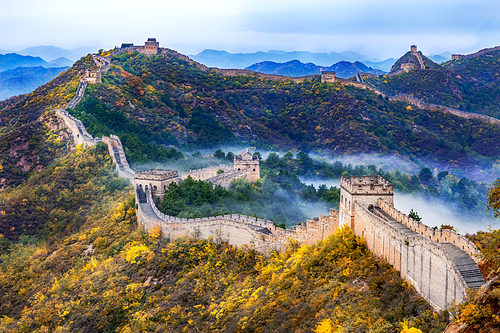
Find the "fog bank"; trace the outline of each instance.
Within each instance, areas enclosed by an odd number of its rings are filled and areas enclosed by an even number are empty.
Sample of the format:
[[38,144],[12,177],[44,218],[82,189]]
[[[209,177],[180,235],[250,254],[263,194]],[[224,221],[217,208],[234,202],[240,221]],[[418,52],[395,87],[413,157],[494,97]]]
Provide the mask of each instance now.
[[457,211],[453,206],[438,199],[432,200],[427,199],[419,195],[398,193],[394,193],[394,202],[395,208],[408,215],[412,208],[422,218],[421,222],[428,226],[432,227],[436,226],[439,227],[443,224],[451,225],[458,229],[460,234],[474,233],[480,230],[487,231],[490,224],[494,230],[500,228],[500,221],[497,219],[492,219],[484,218],[475,220],[472,218],[464,218],[455,213]]

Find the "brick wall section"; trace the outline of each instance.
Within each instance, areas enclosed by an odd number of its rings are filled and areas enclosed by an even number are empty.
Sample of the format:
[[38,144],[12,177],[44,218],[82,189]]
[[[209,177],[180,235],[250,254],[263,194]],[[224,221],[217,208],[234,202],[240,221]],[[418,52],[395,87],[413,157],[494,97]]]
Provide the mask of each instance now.
[[283,229],[275,227],[272,221],[238,214],[232,214],[221,216],[191,219],[179,218],[166,215],[160,212],[154,203],[150,192],[147,191],[147,203],[138,203],[137,214],[138,222],[142,230],[149,232],[157,225],[161,228],[163,236],[172,240],[184,236],[194,236],[205,239],[211,237],[217,241],[225,241],[234,246],[253,245],[257,250],[267,253],[272,250],[282,251],[290,238],[305,244],[314,244],[331,234],[338,228],[338,211],[331,208],[329,216],[321,215],[317,218],[311,219],[289,229]]
[[192,170],[187,172],[183,172],[181,175],[181,179],[184,180],[188,178],[190,176],[195,180],[206,180],[213,177],[217,176],[217,171],[219,170],[223,170],[225,174],[225,172],[229,172],[233,170],[233,167],[225,164],[219,164],[221,165],[209,167],[201,169]]
[[392,206],[383,200],[379,200],[377,205],[381,208],[393,218],[408,227],[412,230],[424,236],[437,243],[445,242],[453,244],[460,248],[470,255],[474,261],[479,262],[478,256],[480,253],[475,244],[466,238],[449,229],[440,230],[436,230],[428,226],[409,217]]
[[462,301],[465,297],[467,286],[460,273],[454,263],[440,247],[439,244],[422,235],[388,223],[383,219],[373,215],[364,204],[355,203],[356,234],[364,238],[368,248],[400,272],[402,278],[406,279],[435,310],[441,310],[447,308],[452,300]]

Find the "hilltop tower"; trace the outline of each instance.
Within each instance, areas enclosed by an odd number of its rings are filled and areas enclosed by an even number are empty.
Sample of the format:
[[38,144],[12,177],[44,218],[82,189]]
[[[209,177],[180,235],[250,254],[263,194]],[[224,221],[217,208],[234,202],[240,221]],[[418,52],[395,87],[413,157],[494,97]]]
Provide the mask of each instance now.
[[322,71],[321,74],[321,83],[328,82],[335,82],[336,78],[336,72],[334,71]]
[[250,179],[248,181],[253,182],[260,178],[260,162],[258,156],[251,153],[247,149],[239,155],[234,156],[234,170],[239,171],[248,168],[250,169],[249,174]]
[[410,49],[411,51],[411,53],[417,53],[417,46],[415,45],[411,45]]
[[394,205],[393,197],[394,193],[392,184],[380,176],[376,175],[374,176],[364,176],[360,177],[356,176],[350,177],[342,177],[340,186],[341,190],[340,194],[341,194],[339,206],[339,225],[347,224],[356,233],[354,219],[354,206],[355,202],[363,205],[367,207],[371,205],[376,206],[379,198],[387,202],[392,206]]
[[148,38],[148,39],[145,43],[144,50],[144,54],[148,55],[152,55],[157,54],[157,53],[159,46],[159,42],[156,41],[156,38]]

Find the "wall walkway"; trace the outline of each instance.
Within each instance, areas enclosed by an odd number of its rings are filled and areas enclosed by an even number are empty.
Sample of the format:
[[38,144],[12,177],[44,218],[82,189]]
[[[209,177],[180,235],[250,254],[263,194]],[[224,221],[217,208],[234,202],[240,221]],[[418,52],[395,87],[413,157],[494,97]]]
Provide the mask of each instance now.
[[479,253],[474,244],[464,237],[450,230],[435,230],[415,221],[397,210],[384,200],[379,199],[376,206],[367,206],[357,201],[354,204],[355,219],[354,231],[357,235],[364,238],[369,249],[400,271],[401,276],[409,281],[412,285],[429,303],[437,311],[446,309],[452,301],[461,301],[465,299],[467,288],[479,288],[485,283],[476,261]]
[[493,123],[499,123],[500,120],[493,117],[481,114],[470,112],[468,112],[457,109],[435,104],[425,102],[419,99],[407,94],[400,94],[392,96],[387,95],[380,91],[370,86],[363,82],[357,82],[347,80],[339,79],[344,85],[352,85],[357,87],[357,88],[370,90],[377,94],[388,98],[392,101],[399,101],[408,103],[416,106],[419,108],[427,110],[437,110],[443,112],[448,113],[464,118],[469,119],[474,118],[479,119],[486,122]]
[[[351,226],[357,235],[364,238],[369,249],[400,271],[403,278],[407,279],[424,298],[437,310],[445,309],[454,300],[460,301],[464,299],[467,288],[481,286],[484,282],[477,268],[477,257],[478,251],[474,245],[465,238],[449,230],[435,230],[415,221],[397,210],[386,201],[379,199],[375,207],[353,202],[355,223]],[[141,192],[137,190],[136,196],[138,224],[147,233],[157,226],[161,228],[163,236],[172,240],[186,235],[190,235],[206,239],[211,238],[217,242],[225,241],[234,246],[252,245],[255,249],[266,253],[273,250],[282,251],[290,238],[305,244],[313,244],[333,233],[339,226],[339,211],[331,209],[328,216],[320,216],[286,230],[275,227],[271,221],[247,216],[234,214],[196,219],[186,219],[165,215],[158,210],[149,191]],[[93,145],[101,141],[107,144],[109,152],[112,157],[119,175],[128,179],[134,185],[134,172],[129,166],[119,137],[115,136],[96,138],[87,133],[82,123],[64,110],[59,109],[55,111],[66,123],[73,136],[75,144]],[[232,180],[246,175],[247,169],[236,172],[229,166],[220,166],[191,171],[183,174],[182,178],[190,176],[211,180],[227,187]],[[81,101],[86,85],[80,85],[74,105]],[[95,61],[102,69],[110,64],[100,59]],[[229,171],[219,175],[215,173],[220,169]],[[372,89],[361,83],[351,82],[365,88]]]

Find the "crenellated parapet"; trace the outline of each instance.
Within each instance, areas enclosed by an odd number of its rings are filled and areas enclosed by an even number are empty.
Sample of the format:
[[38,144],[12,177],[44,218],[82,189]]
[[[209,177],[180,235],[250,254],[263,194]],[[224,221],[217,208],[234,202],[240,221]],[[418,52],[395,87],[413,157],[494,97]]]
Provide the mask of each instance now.
[[62,109],[54,109],[56,115],[63,120],[71,134],[74,142],[75,146],[81,144],[85,146],[92,146],[102,141],[100,138],[93,138],[93,136],[88,133],[85,127],[81,121],[70,114],[66,110]]
[[360,177],[356,176],[348,177],[342,177],[340,186],[347,191],[352,194],[367,195],[393,195],[393,185],[382,177],[377,175],[373,176],[364,176]]
[[144,202],[138,202],[137,216],[140,226],[144,231],[149,232],[156,227],[160,228],[163,236],[172,240],[176,238],[188,235],[206,239],[211,238],[215,241],[224,241],[236,246],[251,245],[256,249],[265,253],[272,251],[282,251],[290,238],[305,244],[315,244],[334,232],[338,226],[338,210],[331,209],[329,215],[311,219],[289,229],[283,229],[275,226],[272,221],[238,214],[229,214],[218,216],[190,219],[171,216],[163,214],[156,206],[151,192],[147,189]]
[[474,261],[479,262],[478,256],[480,252],[472,241],[452,230],[448,229],[435,229],[413,219],[407,215],[401,212],[383,200],[379,200],[377,205],[394,219],[399,222],[400,222],[412,230],[420,234],[437,243],[450,243],[455,245],[471,256]]
[[392,185],[380,176],[365,176],[361,177],[341,177],[341,201],[339,205],[339,223],[350,227],[356,235],[365,239],[368,248],[397,269],[432,306],[436,310],[444,310],[454,301],[462,301],[465,297],[468,288],[477,288],[484,284],[484,279],[478,267],[478,251],[474,244],[464,237],[450,230],[436,230],[414,220],[394,208]]
[[182,181],[188,178],[189,177],[193,178],[195,180],[206,180],[210,178],[214,177],[218,175],[219,170],[222,170],[224,173],[229,172],[233,170],[233,167],[229,165],[223,164],[221,164],[217,166],[206,167],[206,168],[191,170],[186,172],[182,172],[181,177]]

